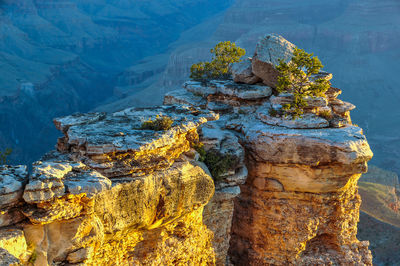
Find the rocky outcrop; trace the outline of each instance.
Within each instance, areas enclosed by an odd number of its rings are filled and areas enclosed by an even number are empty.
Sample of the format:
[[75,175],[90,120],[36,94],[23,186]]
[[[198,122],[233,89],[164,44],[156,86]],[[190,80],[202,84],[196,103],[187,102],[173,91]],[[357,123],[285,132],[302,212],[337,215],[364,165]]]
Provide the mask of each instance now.
[[[213,234],[202,222],[203,208],[214,194],[214,184],[207,172],[191,157],[190,144],[198,138],[197,127],[203,123],[219,118],[214,112],[176,106],[151,109],[130,109],[111,114],[94,113],[74,115],[55,119],[55,124],[65,135],[58,143],[58,151],[48,153],[39,161],[33,164],[32,174],[28,176],[25,167],[3,167],[1,178],[2,194],[6,215],[10,205],[19,210],[24,220],[7,220],[8,228],[0,228],[1,257],[10,265],[29,262],[35,265],[52,265],[57,263],[107,264],[166,265],[193,263],[197,265],[214,264],[215,258],[211,242]],[[142,122],[157,118],[157,114],[174,120],[170,129],[161,131],[141,129]]]
[[[187,81],[181,89],[166,94],[163,106],[152,108],[131,108],[111,114],[101,113],[79,114],[54,119],[55,125],[63,134],[57,144],[57,151],[48,153],[39,161],[33,164],[32,173],[28,176],[24,167],[2,167],[2,195],[6,200],[3,208],[6,213],[17,206],[22,219],[9,219],[0,229],[1,257],[13,263],[25,263],[29,260],[36,265],[66,264],[169,265],[222,265],[231,263],[235,265],[373,265],[368,241],[358,241],[356,235],[361,200],[358,194],[357,182],[373,155],[360,127],[352,125],[349,112],[354,106],[337,99],[341,91],[331,87],[323,97],[306,98],[308,105],[302,118],[293,120],[279,113],[283,105],[293,99],[292,94],[279,94],[271,87],[261,83],[249,84],[218,80],[205,82]],[[273,83],[274,77],[263,77],[263,83]],[[162,128],[148,126],[165,121]],[[320,77],[331,78],[330,73],[319,73]]]
[[[193,82],[185,83],[186,93],[181,90],[170,92],[164,101],[165,105],[183,101],[181,95],[185,95],[185,104],[192,105],[195,98],[207,107],[224,104],[225,109],[215,110],[221,113],[220,120],[202,126],[200,137],[206,147],[217,147],[222,150],[221,141],[228,132],[234,135],[240,148],[233,148],[242,151],[246,173],[245,184],[232,171],[229,175],[237,184],[229,186],[226,182],[216,183],[216,192],[214,198],[206,207],[205,217],[213,216],[213,219],[206,219],[216,236],[224,234],[230,229],[230,243],[218,242],[214,238],[214,247],[219,253],[229,249],[228,256],[234,265],[322,265],[326,264],[343,265],[355,264],[372,265],[372,257],[368,247],[368,242],[360,242],[356,238],[360,204],[361,200],[357,190],[357,181],[367,168],[366,163],[373,156],[361,129],[351,124],[349,112],[354,106],[337,99],[342,90],[330,88],[324,97],[306,98],[308,105],[302,118],[294,119],[277,114],[285,103],[291,103],[293,95],[289,94],[276,94],[271,96],[272,88],[267,86],[250,97],[241,97],[245,92],[255,90],[263,85],[238,84],[238,90],[223,88],[232,86],[230,81],[212,81],[206,84]],[[218,223],[218,211],[226,216],[227,208],[232,206],[233,201],[234,210],[231,227],[213,226]],[[234,194],[229,198],[219,196],[225,187],[240,186],[240,193]],[[332,75],[322,71],[317,78],[331,79]],[[273,84],[275,76],[265,76],[264,83]],[[264,39],[260,42],[265,46],[269,46]]]

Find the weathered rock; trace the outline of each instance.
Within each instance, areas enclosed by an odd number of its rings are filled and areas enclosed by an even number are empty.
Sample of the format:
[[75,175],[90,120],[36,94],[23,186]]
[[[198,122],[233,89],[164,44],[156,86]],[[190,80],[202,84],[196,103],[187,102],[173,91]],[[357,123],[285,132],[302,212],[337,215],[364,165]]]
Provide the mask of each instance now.
[[190,92],[196,95],[201,95],[204,97],[215,94],[223,94],[228,96],[235,97],[245,100],[255,100],[269,97],[273,93],[270,87],[263,85],[257,85],[239,84],[234,82],[230,80],[213,80],[206,83],[203,83],[195,81],[189,81],[184,84],[184,88]]
[[204,145],[206,152],[211,150],[218,151],[222,155],[229,155],[234,162],[235,160],[235,165],[225,173],[223,173],[218,177],[218,181],[215,184],[217,190],[227,187],[235,187],[240,185],[244,183],[246,179],[247,175],[247,169],[244,162],[244,150],[239,141],[238,137],[231,132],[227,130],[222,127],[223,121],[217,121],[204,125],[201,129],[200,140]]
[[26,183],[28,174],[26,166],[18,165],[20,166],[8,166],[4,165],[0,167],[0,209],[10,206],[14,205],[22,199],[23,187]]
[[240,191],[239,187],[237,186],[235,187],[229,187],[222,189],[216,190],[215,194],[208,204],[205,206],[203,214],[204,223],[214,234],[213,242],[213,247],[216,254],[216,265],[226,265],[229,246],[230,235],[231,231],[231,225],[234,206],[234,201],[235,197],[239,195]]
[[359,127],[351,126],[340,128],[308,129],[288,129],[281,127],[270,126],[260,122],[253,122],[251,121],[243,125],[242,129],[245,141],[252,144],[252,152],[255,156],[254,159],[274,163],[297,164],[316,166],[322,164],[333,164],[338,163],[350,165],[367,161],[372,158],[372,153],[365,137]]
[[233,80],[238,83],[255,84],[262,81],[261,80],[261,79],[253,74],[252,70],[252,66],[251,59],[247,58],[239,62],[232,65],[232,72]]
[[18,166],[10,166],[4,165],[0,167],[0,227],[15,224],[23,220],[25,218],[21,212],[21,207],[23,200],[22,198],[24,186],[26,183],[28,178],[28,174],[27,167],[22,165]]
[[[185,161],[175,163],[172,167],[166,170],[159,170],[126,183],[117,183],[111,188],[96,193],[87,205],[91,207],[92,211],[83,213],[82,216],[67,220],[55,220],[50,223],[45,223],[34,225],[25,225],[24,230],[28,241],[35,244],[38,261],[44,261],[49,264],[66,260],[72,263],[82,262],[87,263],[117,263],[122,264],[134,262],[143,265],[159,262],[168,261],[172,262],[180,256],[183,262],[213,263],[214,257],[211,244],[212,234],[202,223],[201,215],[204,206],[213,195],[214,189],[212,180],[200,167]],[[190,252],[182,252],[190,248]],[[47,243],[42,241],[48,239]]]
[[348,102],[343,101],[336,99],[335,102],[330,104],[331,107],[334,112],[340,115],[343,115],[348,112],[356,108],[356,106]]
[[206,108],[208,109],[216,112],[221,113],[231,112],[233,109],[234,108],[230,105],[223,102],[208,102]]
[[295,45],[286,40],[282,36],[271,34],[267,35],[257,43],[255,53],[252,59],[252,70],[254,74],[262,79],[264,84],[274,88],[276,87],[278,72],[275,67],[279,64],[279,59],[289,62],[290,61],[294,51]]
[[311,75],[310,79],[314,81],[318,79],[323,79],[327,81],[330,81],[333,77],[334,76],[330,73],[325,71],[320,71],[319,73]]
[[[277,105],[282,106],[285,104],[292,104],[293,102],[293,94],[289,93],[282,93],[277,96],[271,96],[270,101],[273,107],[274,105],[277,106]],[[326,107],[327,105],[327,99],[323,97],[313,97],[306,96],[304,99],[307,105],[306,108],[308,109],[320,107]]]
[[6,250],[2,248],[0,248],[0,266],[21,266],[22,264],[20,260],[11,254]]
[[286,117],[284,115],[275,117],[269,114],[269,108],[261,108],[257,110],[257,114],[260,120],[269,125],[279,126],[288,128],[299,129],[310,129],[325,128],[329,126],[329,122],[325,119],[314,114],[304,114],[299,118],[293,119],[290,115]]
[[246,183],[241,188],[241,193],[236,199],[232,227],[229,254],[234,264],[261,265],[310,265],[330,263],[339,265],[358,264],[372,265],[372,258],[367,243],[360,242],[356,239],[358,216],[361,199],[357,192],[357,182],[361,174],[366,171],[366,163],[373,155],[359,127],[295,130],[269,126],[258,121],[244,123],[241,129],[244,135],[242,140],[245,144],[249,173]]
[[166,94],[164,98],[164,104],[167,105],[173,105],[175,104],[186,105],[205,108],[204,107],[206,106],[207,102],[203,97],[194,95],[194,94],[184,89],[178,89],[180,90],[176,90],[166,93]]
[[343,91],[339,89],[334,87],[330,87],[325,93],[328,99],[333,100],[331,99],[336,99],[342,92]]
[[[14,265],[19,265],[18,263],[27,262],[26,261],[29,254],[27,250],[27,244],[24,235],[24,231],[17,229],[0,229],[0,248],[7,251],[8,255],[3,251],[0,257],[0,265],[7,260],[9,260],[8,264],[9,263],[17,263]],[[3,259],[2,256],[6,256]]]
[[103,191],[111,188],[111,181],[99,173],[89,168],[82,163],[77,163],[70,160],[67,156],[54,152],[45,156],[45,160],[37,162],[33,165],[33,172],[25,189],[23,197],[29,205],[24,207],[23,212],[32,222],[41,224],[50,223],[57,220],[70,219],[79,216],[84,212],[91,212],[88,202],[97,194]]
[[[197,135],[196,130],[198,126],[210,120],[218,119],[218,115],[210,111],[201,111],[192,107],[164,106],[157,108],[138,109],[132,108],[108,115],[92,114],[85,120],[85,115],[81,114],[55,119],[56,127],[64,132],[65,137],[59,140],[58,147],[59,151],[71,151],[74,158],[82,161],[87,165],[109,178],[141,174],[145,174],[155,169],[164,169],[169,167],[180,154],[189,150],[189,140]],[[168,116],[174,121],[171,129],[163,131],[145,130],[141,128],[143,122],[151,119],[155,120],[157,115]]]

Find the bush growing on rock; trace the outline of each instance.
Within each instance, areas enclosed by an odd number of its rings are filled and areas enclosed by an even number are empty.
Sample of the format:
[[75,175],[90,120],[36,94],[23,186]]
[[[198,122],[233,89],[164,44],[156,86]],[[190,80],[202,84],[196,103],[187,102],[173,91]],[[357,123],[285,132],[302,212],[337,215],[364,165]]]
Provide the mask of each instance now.
[[323,78],[316,78],[312,76],[319,73],[323,66],[320,60],[311,53],[308,53],[301,49],[295,48],[290,62],[287,63],[283,60],[279,60],[279,65],[276,67],[279,72],[277,90],[279,93],[288,92],[293,94],[293,102],[290,104],[286,104],[281,108],[285,111],[285,115],[292,115],[293,119],[299,118],[304,112],[304,108],[307,107],[307,103],[305,99],[306,96],[315,97],[325,97],[325,92],[330,88],[330,82]]
[[156,130],[154,131],[168,130],[170,129],[174,121],[170,117],[166,116],[161,116],[157,115],[156,119],[154,120],[149,119],[149,120],[143,122],[141,126],[141,129]]
[[211,62],[201,62],[192,65],[190,70],[191,72],[190,78],[194,80],[201,81],[205,81],[213,79],[225,79],[229,78],[231,74],[231,70],[230,68],[233,63],[239,62],[241,57],[245,55],[245,50],[235,45],[237,44],[228,41],[217,43],[217,45],[210,51],[213,55]]
[[199,160],[205,163],[210,172],[214,182],[218,182],[222,180],[222,175],[232,169],[238,162],[238,158],[232,155],[228,154],[223,154],[217,150],[212,149],[205,151],[203,143],[193,143],[192,146],[200,155]]

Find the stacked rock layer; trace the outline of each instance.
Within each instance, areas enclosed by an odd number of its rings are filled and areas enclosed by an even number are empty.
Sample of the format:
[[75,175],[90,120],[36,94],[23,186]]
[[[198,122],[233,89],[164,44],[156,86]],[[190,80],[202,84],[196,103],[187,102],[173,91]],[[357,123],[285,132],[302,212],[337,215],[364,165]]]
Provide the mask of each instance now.
[[[209,120],[219,119],[217,115],[212,112],[182,107],[161,107],[150,109],[128,109],[114,114],[81,114],[55,119],[55,124],[64,134],[57,144],[58,151],[47,153],[40,161],[33,164],[32,174],[28,176],[26,167],[4,167],[0,169],[2,185],[2,205],[0,237],[1,248],[0,259],[6,265],[32,264],[37,265],[73,264],[96,265],[184,265],[192,263],[196,265],[214,264],[215,257],[211,242],[213,234],[202,222],[203,207],[208,203],[214,192],[214,184],[207,171],[190,156],[190,143],[197,138],[197,127]],[[171,128],[163,131],[150,130],[141,128],[142,122],[157,118],[157,115],[170,117],[173,121]]]
[[[0,261],[5,265],[215,265],[373,265],[367,241],[359,242],[356,237],[360,203],[357,182],[373,155],[360,127],[352,125],[349,113],[355,106],[337,99],[342,90],[331,87],[323,97],[305,99],[308,104],[303,116],[295,120],[278,114],[283,105],[292,101],[293,97],[290,93],[278,94],[275,90],[277,74],[275,67],[280,58],[289,61],[295,46],[278,35],[268,35],[258,43],[254,57],[233,66],[233,80],[217,80],[205,82],[187,81],[181,89],[165,95],[164,106],[144,109],[132,108],[111,114],[100,113],[78,114],[55,119],[55,125],[63,134],[57,144],[57,151],[50,152],[32,166],[32,171],[29,175],[26,166],[0,166]],[[166,117],[172,125],[159,130],[142,126]],[[331,74],[322,71],[316,76],[331,80]]]
[[[358,193],[357,182],[360,177],[367,169],[366,162],[372,158],[372,153],[361,129],[352,125],[349,112],[356,107],[337,98],[341,93],[340,89],[332,87],[325,93],[325,97],[306,97],[307,106],[302,117],[294,120],[290,117],[275,114],[280,112],[283,105],[292,101],[293,95],[289,93],[278,94],[274,89],[278,73],[275,68],[279,58],[289,61],[295,45],[276,35],[268,35],[258,43],[254,57],[243,61],[233,66],[233,81],[188,82],[183,85],[184,89],[170,92],[165,97],[164,104],[185,104],[191,106],[200,106],[220,113],[220,120],[203,125],[200,138],[205,144],[209,143],[210,127],[217,128],[221,138],[229,133],[234,134],[242,151],[246,177],[244,185],[233,173],[216,185],[215,202],[219,194],[223,192],[221,188],[240,186],[240,192],[230,198],[234,212],[229,235],[230,243],[216,250],[228,255],[230,262],[237,265],[372,265],[372,257],[368,247],[368,242],[359,242],[356,238],[361,199]],[[313,78],[331,79],[333,74],[321,72]],[[222,216],[219,221],[221,229],[225,222]],[[236,184],[227,182],[230,178],[236,180]]]

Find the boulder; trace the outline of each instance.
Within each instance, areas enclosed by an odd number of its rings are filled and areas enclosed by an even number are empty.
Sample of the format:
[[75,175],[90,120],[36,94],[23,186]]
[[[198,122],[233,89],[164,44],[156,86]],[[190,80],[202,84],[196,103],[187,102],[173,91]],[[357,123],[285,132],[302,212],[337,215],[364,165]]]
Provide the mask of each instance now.
[[331,107],[334,112],[340,115],[343,115],[348,112],[356,108],[356,106],[355,105],[348,102],[342,101],[337,99],[336,98],[334,103],[331,103]]
[[261,80],[261,79],[253,74],[252,69],[252,65],[251,60],[252,59],[248,58],[232,65],[232,72],[233,80],[238,83],[255,84],[262,81]]
[[267,35],[257,43],[255,53],[252,59],[252,72],[263,80],[263,83],[271,87],[276,88],[277,78],[279,74],[275,67],[279,64],[279,59],[289,62],[293,54],[294,49],[296,46],[285,39],[281,36],[273,34]]
[[195,95],[202,95],[204,98],[210,95],[221,94],[235,98],[238,98],[242,100],[253,100],[264,99],[268,97],[273,93],[270,87],[264,85],[260,85],[238,84],[231,80],[212,80],[205,83],[194,81],[187,82],[184,84],[184,88]]
[[0,209],[5,207],[14,205],[22,199],[23,187],[27,180],[28,174],[27,167],[23,165],[15,166],[10,166],[4,165],[0,167]]

